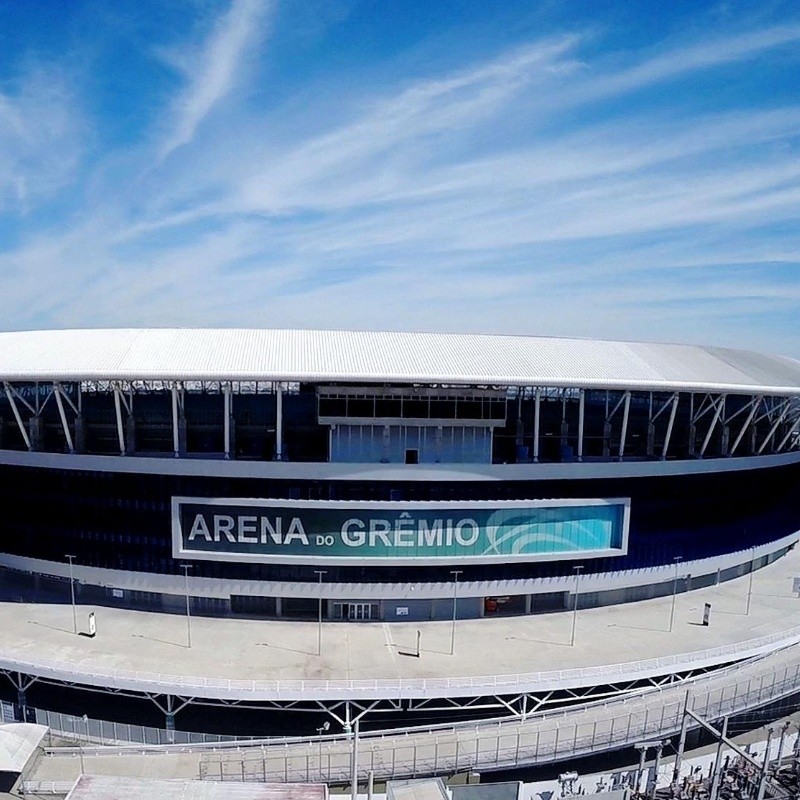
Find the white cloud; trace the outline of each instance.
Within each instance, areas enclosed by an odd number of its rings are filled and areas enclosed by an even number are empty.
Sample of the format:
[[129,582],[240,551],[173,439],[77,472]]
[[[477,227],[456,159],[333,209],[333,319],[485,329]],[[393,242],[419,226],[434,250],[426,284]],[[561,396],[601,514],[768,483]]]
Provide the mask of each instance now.
[[[198,127],[211,111],[234,87],[238,71],[249,49],[263,37],[267,5],[266,0],[233,0],[228,12],[219,20],[193,63],[184,65],[187,75],[187,85],[173,104],[174,123],[160,150],[161,158],[165,158],[175,150],[189,143],[193,138]],[[173,63],[184,63],[190,59],[174,57]]]
[[[0,297],[0,314],[9,324],[92,325],[244,325],[427,329],[700,340],[800,353],[800,332],[789,331],[769,347],[769,319],[800,313],[798,282],[785,277],[800,261],[800,234],[789,229],[800,214],[800,175],[796,155],[800,131],[800,107],[776,98],[771,108],[732,105],[723,113],[692,113],[672,105],[667,92],[660,110],[603,100],[690,74],[750,57],[798,37],[800,29],[785,27],[691,45],[609,69],[605,60],[578,61],[583,40],[579,35],[552,39],[475,61],[449,75],[398,80],[394,88],[367,85],[328,122],[309,101],[309,126],[287,141],[271,131],[291,129],[279,109],[257,110],[232,88],[241,84],[242,66],[267,7],[241,0],[217,25],[192,68],[175,110],[174,126],[160,147],[170,158],[143,181],[131,180],[122,199],[117,186],[98,181],[97,212],[79,229],[29,240],[0,258],[0,273],[13,276],[12,289]],[[240,115],[235,145],[217,126],[199,127],[221,105]],[[133,178],[154,156],[144,143],[121,173]],[[57,294],[40,291],[56,271],[60,274]],[[582,113],[588,96],[593,98],[592,113]]]
[[0,93],[0,207],[23,213],[40,200],[54,195],[67,184],[74,175],[83,151],[84,124],[70,91],[65,82],[54,70],[42,68],[27,72],[13,81],[13,88],[5,94]]

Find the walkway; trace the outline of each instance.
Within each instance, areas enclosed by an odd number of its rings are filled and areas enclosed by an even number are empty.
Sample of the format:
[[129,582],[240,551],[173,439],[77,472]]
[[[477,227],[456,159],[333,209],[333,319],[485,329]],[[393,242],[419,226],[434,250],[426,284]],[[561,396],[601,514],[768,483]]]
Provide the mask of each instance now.
[[[319,655],[317,623],[203,618],[191,618],[191,648],[187,646],[187,619],[182,616],[99,607],[78,606],[78,630],[85,629],[88,611],[96,611],[98,633],[94,639],[74,634],[70,605],[0,603],[0,669],[101,686],[205,697],[263,700],[457,696],[594,685],[691,669],[767,652],[781,645],[800,641],[800,600],[792,591],[792,579],[800,573],[800,547],[753,575],[751,609],[747,615],[750,575],[707,589],[677,595],[673,631],[669,632],[672,597],[578,612],[574,647],[570,645],[572,614],[568,612],[532,616],[458,621],[455,632],[454,655],[450,655],[452,628],[450,622],[406,623],[323,623]],[[712,603],[711,625],[701,625],[704,602]],[[417,630],[420,634],[420,652],[416,658]]]

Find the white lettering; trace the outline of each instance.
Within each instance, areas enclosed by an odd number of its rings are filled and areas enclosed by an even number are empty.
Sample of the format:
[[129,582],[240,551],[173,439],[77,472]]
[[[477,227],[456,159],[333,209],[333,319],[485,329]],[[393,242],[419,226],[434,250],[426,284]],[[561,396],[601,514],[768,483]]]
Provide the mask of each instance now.
[[261,544],[266,544],[269,537],[276,544],[282,544],[282,517],[276,517],[274,528],[269,518],[262,516],[260,519],[260,540]]
[[[477,541],[479,537],[479,528],[477,522],[473,519],[467,518],[459,521],[455,528],[455,538],[458,544],[464,547],[468,547],[474,545]],[[465,528],[470,528],[469,532],[465,532]]]
[[388,548],[392,546],[388,533],[391,531],[391,526],[389,521],[385,519],[371,519],[369,526],[369,547],[376,547],[376,540],[379,539]]
[[360,547],[365,543],[366,537],[364,530],[365,526],[363,522],[356,518],[352,518],[345,521],[341,530],[341,537],[344,544],[351,547]]
[[243,543],[258,543],[258,536],[247,534],[257,534],[257,516],[240,516],[238,519],[238,542]]
[[196,514],[188,539],[190,541],[192,541],[200,535],[208,541],[212,541],[212,536],[208,529],[204,516],[201,514]]
[[219,542],[223,534],[229,542],[234,543],[236,539],[232,531],[234,527],[234,520],[232,516],[224,515],[214,515],[214,541]]
[[420,546],[434,547],[432,546],[440,547],[442,543],[443,527],[443,521],[440,519],[434,519],[429,527],[428,520],[422,519],[419,522],[418,535],[418,542]]
[[414,522],[410,514],[404,511],[395,522],[394,531],[394,543],[395,547],[411,547],[415,545],[414,536]]
[[298,517],[293,517],[286,535],[284,542],[284,544],[289,544],[296,539],[300,541],[302,544],[307,546],[309,543],[308,539],[301,521]]

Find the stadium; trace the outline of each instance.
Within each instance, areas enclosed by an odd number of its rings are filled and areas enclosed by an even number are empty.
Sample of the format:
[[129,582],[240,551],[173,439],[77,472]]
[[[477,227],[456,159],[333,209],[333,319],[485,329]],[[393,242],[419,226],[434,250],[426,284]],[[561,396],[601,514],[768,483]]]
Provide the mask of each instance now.
[[[144,701],[153,727],[189,731],[224,733],[273,730],[274,717],[244,724],[230,710],[310,711],[297,728],[310,732],[326,714],[346,730],[367,714],[393,725],[509,714],[529,727],[543,708],[588,708],[598,698],[621,697],[702,680],[732,684],[727,669],[762,671],[758,698],[743,690],[731,701],[737,713],[792,694],[800,666],[791,581],[800,526],[800,362],[789,358],[715,347],[508,336],[328,331],[119,329],[0,333],[0,495],[3,511],[0,565],[4,642],[0,644],[0,671],[17,719],[30,716],[32,702],[81,717],[76,691],[107,694],[106,719],[141,721]],[[652,718],[613,746],[630,745],[632,735],[670,736],[680,728],[680,702],[671,713],[664,692],[658,726]],[[711,628],[693,620],[711,600],[719,611]],[[89,610],[98,617],[98,635],[81,636]],[[525,761],[524,730],[519,729],[514,764]],[[327,778],[320,749],[319,774],[306,764],[306,779]],[[777,676],[777,658],[784,673],[765,689],[764,669]],[[746,615],[735,606],[749,580]],[[470,765],[488,767],[478,745]],[[92,713],[98,739],[110,738]],[[188,623],[186,647],[178,626]],[[594,729],[591,752],[601,747]]]
[[69,553],[81,600],[142,608],[183,609],[185,585],[181,564],[190,564],[192,611],[203,614],[317,619],[321,602],[325,620],[448,620],[456,597],[458,616],[531,613],[569,608],[576,565],[581,565],[579,605],[611,604],[671,593],[676,560],[695,589],[766,564],[786,552],[800,526],[797,489],[800,476],[800,364],[789,359],[716,348],[493,336],[249,330],[108,330],[0,334],[0,374],[4,389],[0,412],[0,488],[6,523],[0,565],[45,587],[69,576]]

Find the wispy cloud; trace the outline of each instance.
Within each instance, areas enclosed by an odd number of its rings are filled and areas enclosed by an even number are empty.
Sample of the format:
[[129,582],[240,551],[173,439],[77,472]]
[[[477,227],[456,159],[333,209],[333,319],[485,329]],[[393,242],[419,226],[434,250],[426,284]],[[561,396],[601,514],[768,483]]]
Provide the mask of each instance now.
[[249,49],[263,37],[268,7],[268,0],[233,0],[228,12],[218,21],[210,35],[203,43],[198,54],[193,58],[173,56],[173,63],[183,63],[186,74],[187,85],[173,103],[173,126],[160,148],[160,157],[164,158],[191,141],[197,128],[213,109],[234,87],[237,73]]
[[85,125],[81,115],[75,108],[72,92],[58,73],[50,67],[43,66],[28,70],[15,77],[6,93],[0,93],[0,211],[4,208],[21,213],[40,201],[57,193],[73,176],[84,148]]
[[[329,117],[330,99],[310,92],[301,100],[254,102],[250,69],[271,16],[268,4],[237,0],[225,10],[197,52],[184,41],[178,54],[187,82],[165,108],[170,130],[146,130],[128,151],[105,153],[91,172],[94,205],[86,213],[26,236],[0,256],[0,273],[14,278],[0,300],[0,314],[11,325],[213,324],[428,329],[700,340],[800,353],[800,330],[784,321],[800,315],[800,167],[800,95],[794,86],[773,93],[774,77],[796,63],[800,25],[711,34],[693,42],[608,52],[579,32],[459,56],[460,67],[434,74],[398,73],[375,84],[367,64]],[[760,60],[745,93],[730,91],[755,56]],[[63,274],[57,296],[38,290],[55,268]],[[235,135],[211,118],[222,109],[237,121]],[[9,130],[21,120],[15,103]]]

